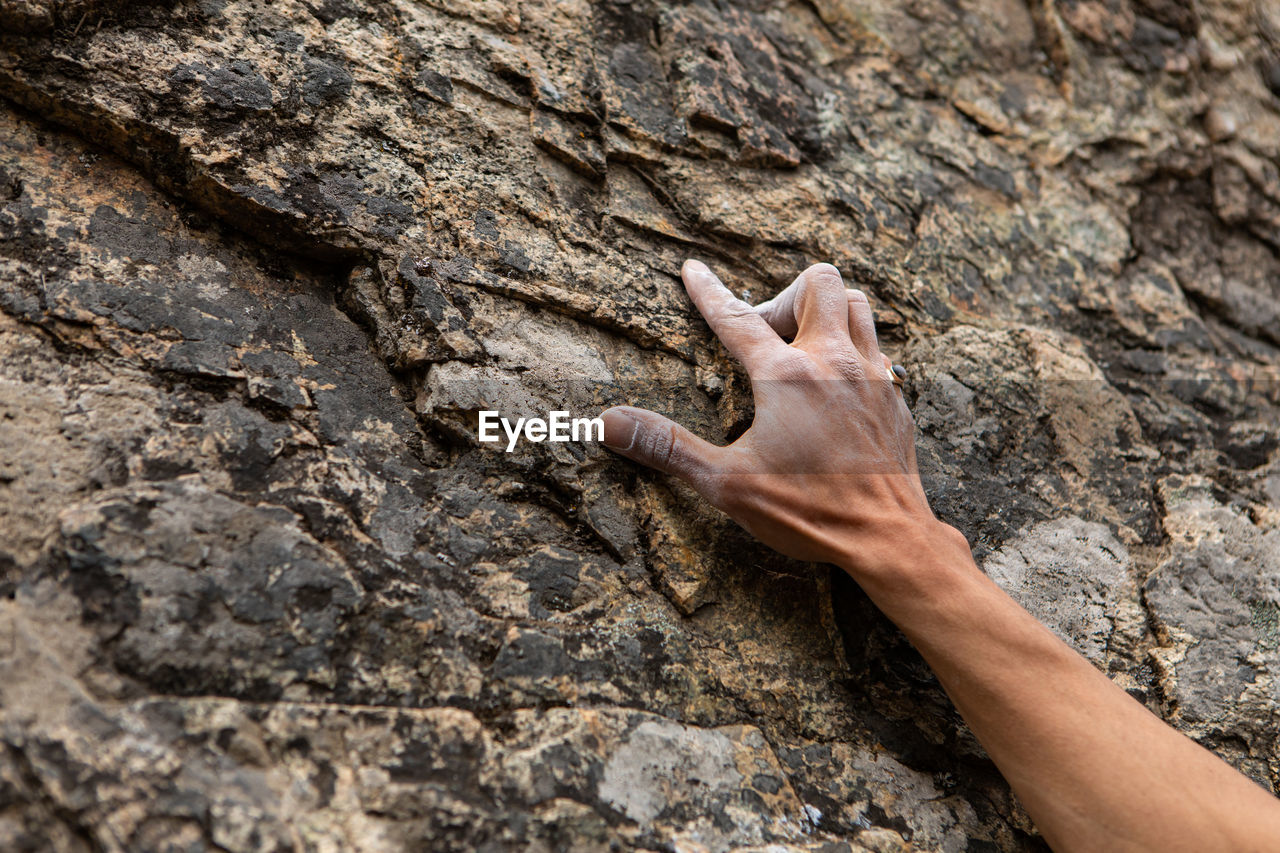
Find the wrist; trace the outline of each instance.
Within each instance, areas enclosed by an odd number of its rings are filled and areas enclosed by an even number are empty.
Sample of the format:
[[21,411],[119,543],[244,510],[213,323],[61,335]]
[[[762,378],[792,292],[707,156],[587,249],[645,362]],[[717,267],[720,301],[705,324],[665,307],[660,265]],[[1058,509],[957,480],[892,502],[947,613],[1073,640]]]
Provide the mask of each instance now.
[[842,550],[845,555],[836,562],[876,600],[885,595],[933,595],[956,581],[980,573],[974,561],[967,540],[959,530],[930,516],[927,520],[908,517],[878,523],[874,535],[853,536]]

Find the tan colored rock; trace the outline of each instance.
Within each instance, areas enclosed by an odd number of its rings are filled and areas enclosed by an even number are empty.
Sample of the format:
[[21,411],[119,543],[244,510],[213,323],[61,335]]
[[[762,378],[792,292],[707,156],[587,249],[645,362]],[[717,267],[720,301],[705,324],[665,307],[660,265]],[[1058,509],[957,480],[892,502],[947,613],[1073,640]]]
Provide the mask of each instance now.
[[1233,114],[1226,108],[1215,106],[1206,113],[1204,120],[1205,131],[1211,140],[1215,142],[1221,142],[1231,139],[1237,133],[1237,121]]

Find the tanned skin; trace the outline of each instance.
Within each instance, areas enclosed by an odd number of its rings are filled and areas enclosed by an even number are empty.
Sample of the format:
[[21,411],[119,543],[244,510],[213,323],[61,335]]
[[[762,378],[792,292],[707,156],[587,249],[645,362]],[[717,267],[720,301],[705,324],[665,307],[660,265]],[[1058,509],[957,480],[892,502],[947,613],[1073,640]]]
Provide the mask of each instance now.
[[755,308],[734,296],[705,265],[689,260],[681,272],[687,291],[709,326],[752,378],[756,414],[751,428],[727,448],[710,444],[660,414],[622,406],[605,411],[605,443],[619,454],[683,480],[768,546],[797,559],[835,563],[851,576],[918,649],[1055,851],[1184,851],[1188,853],[1280,851],[1280,800],[1156,717],[1012,600],[977,568],[963,534],[934,517],[917,473],[912,418],[877,343],[872,313],[864,293],[847,289],[835,267],[813,265],[779,296]]

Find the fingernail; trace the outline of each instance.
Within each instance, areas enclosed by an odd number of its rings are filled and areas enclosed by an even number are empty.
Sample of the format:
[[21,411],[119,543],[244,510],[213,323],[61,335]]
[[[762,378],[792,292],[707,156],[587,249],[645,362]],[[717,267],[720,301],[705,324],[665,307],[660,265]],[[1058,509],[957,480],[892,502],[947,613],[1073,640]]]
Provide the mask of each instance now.
[[604,423],[604,430],[603,443],[611,449],[624,452],[632,448],[639,426],[639,422],[624,411],[615,408],[605,411],[601,416]]
[[708,274],[711,270],[702,262],[695,259],[687,259],[683,265],[683,269],[688,272],[699,274]]

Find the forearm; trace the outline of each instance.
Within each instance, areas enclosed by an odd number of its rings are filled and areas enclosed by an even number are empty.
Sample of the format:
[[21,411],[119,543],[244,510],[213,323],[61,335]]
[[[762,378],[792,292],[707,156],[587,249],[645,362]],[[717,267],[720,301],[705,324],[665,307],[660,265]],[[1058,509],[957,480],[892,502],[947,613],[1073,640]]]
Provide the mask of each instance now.
[[940,526],[892,537],[901,561],[867,568],[855,559],[847,567],[879,607],[898,625],[926,659],[974,733],[983,744],[1055,850],[1271,850],[1280,834],[1280,803],[1224,763],[1156,718],[1008,597],[976,567],[963,540],[954,530]]

